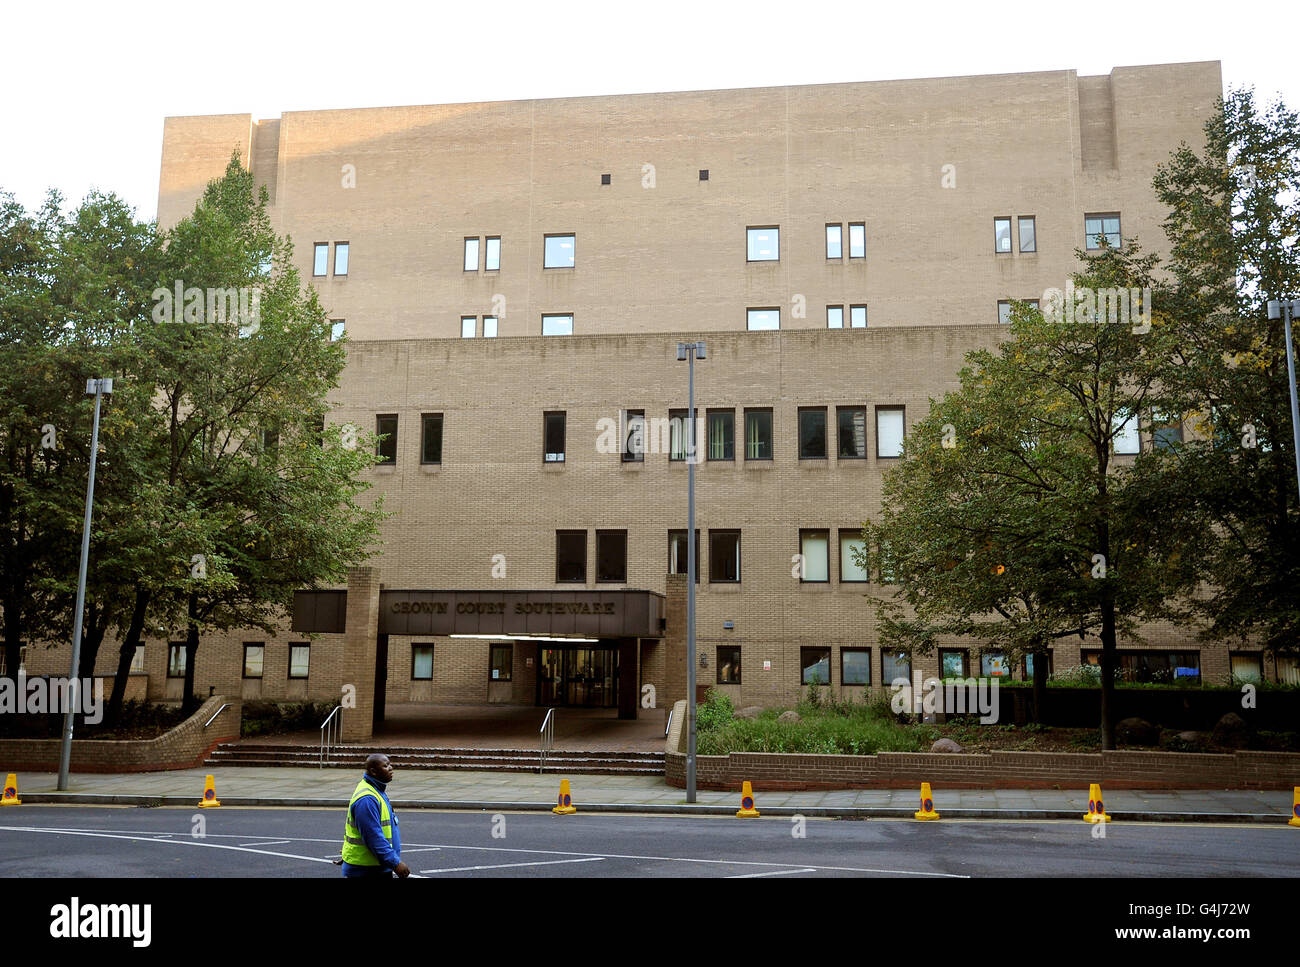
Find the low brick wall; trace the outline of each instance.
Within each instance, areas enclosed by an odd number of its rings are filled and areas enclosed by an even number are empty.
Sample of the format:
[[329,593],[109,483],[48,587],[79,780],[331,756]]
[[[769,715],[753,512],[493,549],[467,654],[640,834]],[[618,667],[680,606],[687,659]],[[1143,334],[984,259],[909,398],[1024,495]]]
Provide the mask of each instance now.
[[[73,739],[70,771],[88,773],[146,772],[197,767],[219,743],[239,739],[242,711],[241,699],[216,696],[206,700],[194,715],[162,735],[152,739],[138,740],[117,740]],[[61,739],[0,739],[0,772],[56,772],[59,767]],[[205,723],[226,703],[230,705],[205,729]]]
[[[724,756],[696,756],[697,788],[722,791],[740,791],[743,780],[750,780],[756,790],[783,791],[870,788],[918,788],[922,780],[947,788],[1027,788],[1084,787],[1092,781],[1120,789],[1288,789],[1300,784],[1300,753],[1241,751],[1229,755],[1138,751],[1109,751],[1093,754],[1014,752],[983,754],[886,753],[868,756],[754,753],[734,753]],[[685,754],[669,750],[666,755],[666,783],[671,786],[685,788]]]

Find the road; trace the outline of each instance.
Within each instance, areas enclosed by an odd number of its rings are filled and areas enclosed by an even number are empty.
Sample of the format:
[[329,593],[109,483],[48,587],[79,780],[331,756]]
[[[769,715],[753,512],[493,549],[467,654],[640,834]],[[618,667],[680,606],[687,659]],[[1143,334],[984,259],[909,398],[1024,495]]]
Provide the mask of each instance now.
[[[788,818],[753,819],[593,814],[559,817],[543,813],[498,814],[409,810],[399,813],[404,860],[423,877],[907,877],[930,880],[965,877],[1080,876],[1132,877],[1295,876],[1300,872],[1300,831],[1285,826],[1111,824],[1101,839],[1084,822],[946,821],[941,822],[806,820],[802,831]],[[71,807],[34,805],[0,812],[0,867],[7,877],[338,877],[340,872],[328,859],[339,851],[342,831],[341,809]]]

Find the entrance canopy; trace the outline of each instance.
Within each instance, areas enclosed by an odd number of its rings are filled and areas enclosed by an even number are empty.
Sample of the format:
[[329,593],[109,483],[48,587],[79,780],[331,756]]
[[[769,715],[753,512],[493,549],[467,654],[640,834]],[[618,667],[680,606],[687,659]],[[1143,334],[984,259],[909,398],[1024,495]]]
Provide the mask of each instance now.
[[[637,590],[597,591],[455,591],[385,590],[379,591],[378,635],[432,635],[568,636],[594,638],[661,638],[664,634],[664,597],[656,592]],[[296,591],[291,630],[312,633],[345,633],[347,591]]]

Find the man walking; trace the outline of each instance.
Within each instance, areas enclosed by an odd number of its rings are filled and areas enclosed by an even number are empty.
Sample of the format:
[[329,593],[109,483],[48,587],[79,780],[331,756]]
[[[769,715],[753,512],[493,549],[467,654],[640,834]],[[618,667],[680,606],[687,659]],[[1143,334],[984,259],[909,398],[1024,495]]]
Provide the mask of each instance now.
[[345,840],[342,850],[342,871],[344,877],[408,877],[411,869],[400,858],[401,843],[398,822],[385,791],[395,772],[387,755],[376,753],[367,756],[365,773],[355,789],[348,807],[345,826]]

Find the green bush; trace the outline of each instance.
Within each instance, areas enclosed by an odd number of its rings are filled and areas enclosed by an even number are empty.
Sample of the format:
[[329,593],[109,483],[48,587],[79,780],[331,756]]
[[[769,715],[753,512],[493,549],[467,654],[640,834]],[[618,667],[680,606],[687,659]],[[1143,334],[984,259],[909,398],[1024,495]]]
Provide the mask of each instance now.
[[317,729],[335,706],[329,703],[306,702],[290,703],[260,702],[246,702],[243,707],[243,718],[241,728],[241,737],[279,734]]
[[697,747],[701,734],[722,728],[733,719],[734,711],[734,704],[729,696],[715,688],[708,690],[706,703],[696,709]]
[[706,731],[702,727],[697,736],[698,754],[713,755],[745,751],[762,752],[870,755],[882,751],[920,751],[928,747],[928,730],[902,728],[894,722],[892,712],[882,719],[877,704],[838,702],[833,709],[804,715],[801,722],[780,722],[776,720],[777,710],[770,710],[756,720],[732,719]]

